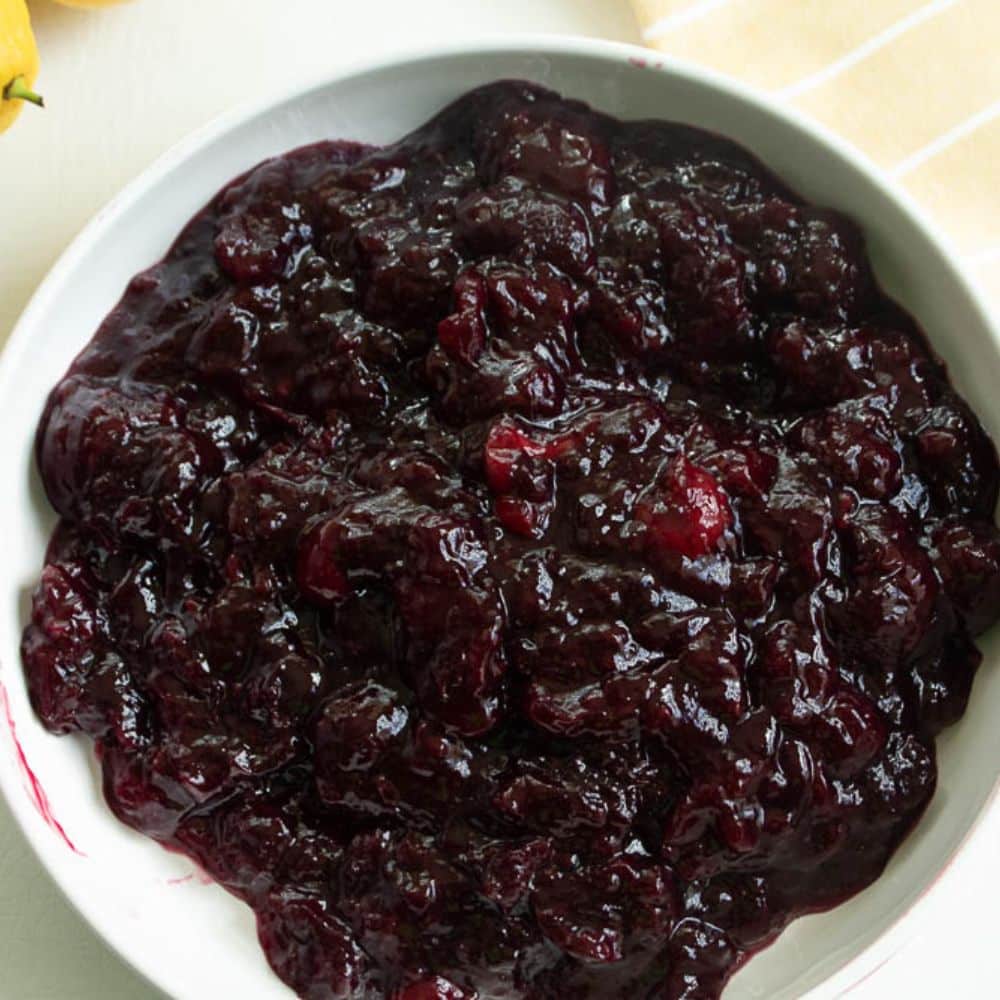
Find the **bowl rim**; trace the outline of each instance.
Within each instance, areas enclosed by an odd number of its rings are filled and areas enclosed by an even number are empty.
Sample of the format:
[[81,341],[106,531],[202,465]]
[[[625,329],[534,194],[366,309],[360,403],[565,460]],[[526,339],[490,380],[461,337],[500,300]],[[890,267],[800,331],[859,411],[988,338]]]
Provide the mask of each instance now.
[[[723,73],[638,45],[572,34],[531,32],[473,35],[464,40],[439,44],[397,45],[379,55],[349,59],[333,70],[312,76],[261,99],[244,101],[214,117],[167,148],[114,195],[67,244],[29,299],[0,354],[0,386],[13,376],[31,345],[29,335],[36,318],[57,298],[62,280],[87,254],[113,219],[205,145],[276,107],[349,80],[389,69],[464,57],[518,55],[582,56],[618,64],[627,63],[647,72],[676,76],[783,120],[799,133],[847,163],[919,230],[938,255],[949,281],[963,293],[984,327],[1000,345],[1000,317],[990,308],[976,282],[969,277],[950,238],[888,173],[858,148],[826,126],[766,91]],[[1000,774],[963,836],[915,900],[881,934],[803,996],[811,1000],[845,996],[877,973],[933,920],[933,902],[943,886],[958,879],[956,862],[973,842],[980,843],[990,830],[1000,834]],[[17,767],[11,762],[0,759],[0,789],[27,843],[65,899],[121,960],[155,988],[170,996],[169,988],[158,971],[128,947],[127,935],[64,874],[54,858],[63,845],[37,837],[31,805],[23,791]],[[0,663],[0,694],[4,694],[3,667]]]

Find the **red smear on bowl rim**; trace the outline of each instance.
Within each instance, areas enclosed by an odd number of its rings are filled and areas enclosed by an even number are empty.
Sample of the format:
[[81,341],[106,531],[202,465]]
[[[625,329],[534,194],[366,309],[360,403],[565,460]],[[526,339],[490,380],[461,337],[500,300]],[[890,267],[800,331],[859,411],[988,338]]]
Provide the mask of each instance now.
[[9,699],[5,686],[0,682],[0,702],[25,784],[25,788],[36,810],[48,826],[55,831],[70,849],[80,857],[86,857],[85,853],[76,847],[53,812],[45,790],[29,764],[16,732],[16,725],[11,711]]
[[173,887],[184,885],[195,884],[200,886],[215,885],[216,881],[203,871],[199,870],[180,877],[169,878],[165,880],[166,884]]
[[839,994],[838,997],[845,997],[853,993],[878,973],[894,958],[899,954],[900,949],[891,953],[859,979]]

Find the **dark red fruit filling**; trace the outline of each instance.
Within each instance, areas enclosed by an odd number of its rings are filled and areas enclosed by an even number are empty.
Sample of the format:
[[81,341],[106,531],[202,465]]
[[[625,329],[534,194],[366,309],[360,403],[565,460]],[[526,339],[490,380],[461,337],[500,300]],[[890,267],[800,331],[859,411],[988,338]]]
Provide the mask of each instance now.
[[228,187],[188,225],[165,261],[139,276],[52,395],[39,430],[38,459],[48,496],[61,516],[23,641],[33,705],[54,732],[86,731],[97,744],[108,802],[122,820],[192,857],[257,911],[261,942],[276,972],[303,996],[415,1000],[708,997],[798,914],[833,905],[873,881],[935,789],[934,734],[961,716],[980,657],[971,639],[1000,615],[1000,537],[993,523],[999,472],[994,449],[910,318],[878,292],[854,225],[803,202],[733,143],[676,124],[617,122],[528,85],[502,83],[470,93],[411,136],[384,150],[325,143],[265,163]]

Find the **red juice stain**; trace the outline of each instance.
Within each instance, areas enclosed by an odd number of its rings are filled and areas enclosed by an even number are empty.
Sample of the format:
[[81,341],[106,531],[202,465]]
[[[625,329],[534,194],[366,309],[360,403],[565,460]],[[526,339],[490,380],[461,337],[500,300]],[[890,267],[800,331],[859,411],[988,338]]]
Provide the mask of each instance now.
[[166,879],[166,885],[175,886],[185,885],[193,883],[202,886],[212,885],[216,884],[214,879],[202,871],[188,873],[184,876]]
[[886,957],[857,981],[848,987],[837,996],[841,997],[845,997],[859,989],[863,984],[871,979],[885,967],[899,952],[899,949]]
[[0,701],[16,754],[28,794],[39,814],[49,827],[53,829],[73,852],[82,857],[87,856],[74,845],[61,824],[55,816],[43,787],[30,766],[16,732],[16,727],[11,710],[9,700],[5,686],[0,682]]
[[636,67],[642,69],[648,68],[648,61],[644,58],[630,56],[627,62]]

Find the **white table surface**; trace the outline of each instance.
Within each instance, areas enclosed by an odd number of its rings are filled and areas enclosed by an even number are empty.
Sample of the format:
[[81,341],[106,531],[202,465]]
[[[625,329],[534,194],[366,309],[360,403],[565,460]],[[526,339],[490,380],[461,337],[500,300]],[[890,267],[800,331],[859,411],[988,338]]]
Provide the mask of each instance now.
[[[40,279],[81,226],[123,185],[175,141],[222,110],[315,77],[341,63],[407,45],[518,31],[576,33],[636,42],[638,32],[626,0],[290,0],[142,0],[101,11],[71,10],[47,0],[30,0],[43,65],[38,85],[49,103],[43,114],[27,108],[11,131],[0,137],[3,182],[0,197],[0,335],[7,334]],[[0,800],[0,997],[15,1000],[147,1000],[161,996],[104,946],[68,905],[39,864]],[[1000,988],[984,961],[995,949],[1000,918],[1000,827],[996,824],[958,859],[949,881],[939,889],[935,908],[949,915],[854,991],[852,997],[954,998],[1000,997]]]

